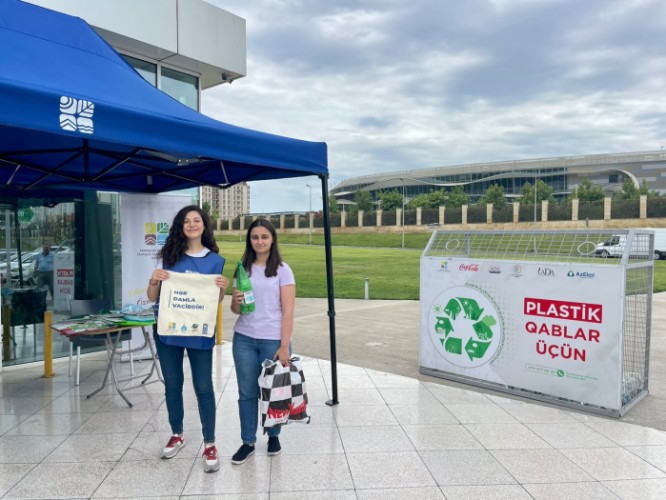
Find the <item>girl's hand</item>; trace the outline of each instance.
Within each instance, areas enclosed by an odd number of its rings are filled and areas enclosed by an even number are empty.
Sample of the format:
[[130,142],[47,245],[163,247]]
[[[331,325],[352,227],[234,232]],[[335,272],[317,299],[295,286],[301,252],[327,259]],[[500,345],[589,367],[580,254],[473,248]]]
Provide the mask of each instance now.
[[169,279],[169,272],[163,269],[155,269],[152,274],[151,277],[151,281],[163,281]]
[[236,290],[233,293],[233,302],[239,305],[239,306],[242,305],[244,298],[244,293],[240,291]]
[[276,352],[274,356],[274,359],[278,360],[284,367],[288,366],[290,357],[289,348],[288,346],[281,346]]
[[223,293],[225,292],[229,284],[229,282],[228,278],[222,275],[220,275],[216,277],[215,282],[216,286],[221,289]]

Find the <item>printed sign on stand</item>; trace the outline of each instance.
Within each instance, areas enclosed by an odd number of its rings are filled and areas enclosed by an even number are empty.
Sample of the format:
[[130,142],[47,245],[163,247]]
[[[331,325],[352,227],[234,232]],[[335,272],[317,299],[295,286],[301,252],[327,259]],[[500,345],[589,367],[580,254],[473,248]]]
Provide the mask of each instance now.
[[[148,195],[122,194],[121,199],[121,213],[122,277],[122,289],[123,305],[129,304],[150,307],[146,292],[148,281],[157,264],[156,256],[166,240],[173,218],[179,210],[190,203],[191,197],[180,195]],[[132,333],[131,348],[140,348],[145,341],[141,330],[135,328]],[[134,355],[135,359],[151,359],[150,347],[146,346],[142,352]]]
[[59,252],[53,254],[54,269],[53,270],[53,307],[56,312],[70,313],[70,302],[74,299],[75,282],[74,252]]

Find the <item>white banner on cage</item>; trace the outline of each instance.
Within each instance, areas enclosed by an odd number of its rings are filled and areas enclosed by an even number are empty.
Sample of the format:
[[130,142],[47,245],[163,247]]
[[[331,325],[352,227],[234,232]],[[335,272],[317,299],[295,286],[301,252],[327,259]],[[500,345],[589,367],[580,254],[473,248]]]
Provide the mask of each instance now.
[[422,368],[432,369],[478,380],[613,409],[621,409],[621,336],[623,316],[622,299],[624,295],[622,270],[619,266],[558,263],[520,263],[423,256],[421,263],[421,315],[420,364]]

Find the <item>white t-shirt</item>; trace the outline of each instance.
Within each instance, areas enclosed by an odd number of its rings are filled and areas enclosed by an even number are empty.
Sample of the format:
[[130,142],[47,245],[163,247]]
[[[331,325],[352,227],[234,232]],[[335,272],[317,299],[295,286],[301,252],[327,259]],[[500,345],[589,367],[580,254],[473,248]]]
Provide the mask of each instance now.
[[[294,276],[291,268],[283,261],[282,265],[278,268],[277,275],[269,278],[265,277],[265,266],[259,266],[253,263],[250,279],[252,286],[255,303],[255,311],[246,315],[240,315],[234,327],[234,331],[256,339],[275,340],[281,340],[281,327],[282,315],[280,287],[295,284]],[[237,283],[234,279],[234,288]]]

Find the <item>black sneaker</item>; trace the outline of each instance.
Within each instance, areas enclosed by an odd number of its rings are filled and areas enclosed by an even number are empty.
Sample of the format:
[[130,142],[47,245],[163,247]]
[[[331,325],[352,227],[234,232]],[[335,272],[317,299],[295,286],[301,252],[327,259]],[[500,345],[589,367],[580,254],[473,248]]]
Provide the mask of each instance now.
[[255,450],[255,446],[253,445],[243,444],[238,450],[232,457],[232,464],[239,465],[244,463],[254,454]]
[[279,455],[281,452],[281,446],[279,440],[280,439],[276,436],[272,437],[269,437],[268,441],[267,454],[267,455],[272,456]]

